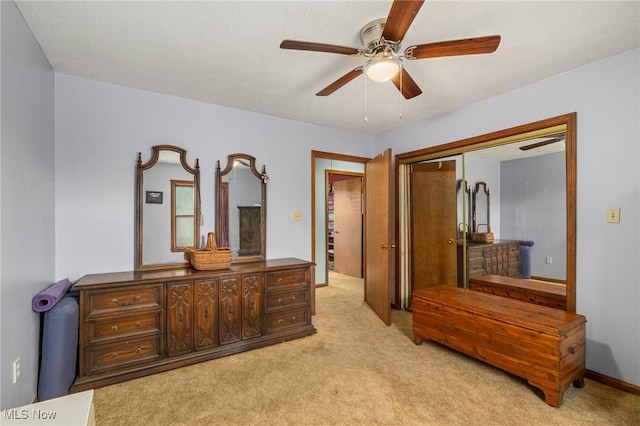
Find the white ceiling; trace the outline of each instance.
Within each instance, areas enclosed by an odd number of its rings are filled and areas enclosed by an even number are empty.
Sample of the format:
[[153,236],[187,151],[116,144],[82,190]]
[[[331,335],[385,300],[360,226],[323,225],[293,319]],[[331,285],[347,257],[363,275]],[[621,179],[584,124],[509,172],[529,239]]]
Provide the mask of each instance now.
[[[392,1],[289,1],[40,1],[16,3],[55,71],[91,79],[307,122],[369,134],[376,134],[478,101],[637,47],[640,43],[640,3],[636,1],[427,1],[418,13],[401,46],[401,51],[410,45],[498,34],[502,36],[501,44],[494,54],[476,55],[405,61],[405,67],[423,91],[423,95],[405,101],[392,83],[367,83],[366,103],[364,76],[359,77],[328,97],[316,97],[316,93],[352,69],[364,63],[364,58],[334,54],[279,49],[282,39],[310,41],[360,48],[359,31],[369,21],[387,16]],[[366,104],[368,121],[364,122]]]

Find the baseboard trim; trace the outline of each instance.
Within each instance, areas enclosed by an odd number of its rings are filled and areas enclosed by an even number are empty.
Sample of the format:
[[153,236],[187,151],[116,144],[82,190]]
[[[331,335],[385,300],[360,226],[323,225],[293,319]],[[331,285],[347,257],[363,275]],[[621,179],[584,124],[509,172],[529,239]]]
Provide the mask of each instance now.
[[640,396],[640,386],[634,385],[630,383],[614,378],[610,376],[587,369],[585,372],[585,377],[592,380],[602,383],[609,386],[626,392]]

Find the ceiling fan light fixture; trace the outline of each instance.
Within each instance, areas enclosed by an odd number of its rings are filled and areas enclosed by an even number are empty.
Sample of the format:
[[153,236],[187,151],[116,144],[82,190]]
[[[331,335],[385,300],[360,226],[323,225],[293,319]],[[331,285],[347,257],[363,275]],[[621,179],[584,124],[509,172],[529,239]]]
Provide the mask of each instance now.
[[364,73],[372,80],[378,82],[384,82],[393,78],[400,70],[400,61],[396,58],[382,58],[378,59],[374,59],[367,63],[364,69]]

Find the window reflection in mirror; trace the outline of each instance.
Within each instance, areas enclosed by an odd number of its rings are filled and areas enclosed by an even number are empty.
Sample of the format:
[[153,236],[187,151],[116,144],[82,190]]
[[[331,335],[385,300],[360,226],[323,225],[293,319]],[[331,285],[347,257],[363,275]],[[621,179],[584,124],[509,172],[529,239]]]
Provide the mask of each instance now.
[[186,249],[194,247],[196,244],[193,231],[195,218],[194,211],[194,186],[192,181],[185,181],[171,180],[172,207],[171,218],[172,222],[171,249],[173,252],[180,251],[184,252]]

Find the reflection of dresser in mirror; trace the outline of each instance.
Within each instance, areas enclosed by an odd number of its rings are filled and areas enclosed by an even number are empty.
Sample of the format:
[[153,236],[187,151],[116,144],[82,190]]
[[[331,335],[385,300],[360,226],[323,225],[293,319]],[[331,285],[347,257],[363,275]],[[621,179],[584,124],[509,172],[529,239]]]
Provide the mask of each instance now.
[[468,280],[485,275],[496,275],[521,278],[520,245],[520,241],[508,240],[497,240],[493,243],[488,244],[480,243],[467,243],[467,283],[464,283],[463,266],[461,259],[464,259],[462,245],[458,245],[458,287],[468,287]]
[[238,206],[239,212],[239,250],[238,254],[241,256],[252,255],[259,255],[261,248],[260,234],[261,206]]

